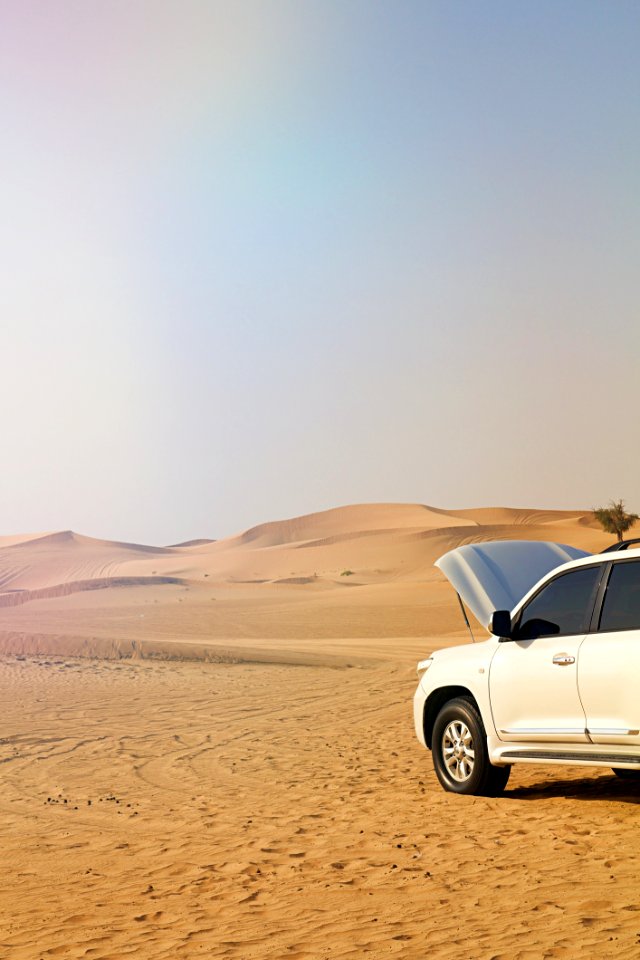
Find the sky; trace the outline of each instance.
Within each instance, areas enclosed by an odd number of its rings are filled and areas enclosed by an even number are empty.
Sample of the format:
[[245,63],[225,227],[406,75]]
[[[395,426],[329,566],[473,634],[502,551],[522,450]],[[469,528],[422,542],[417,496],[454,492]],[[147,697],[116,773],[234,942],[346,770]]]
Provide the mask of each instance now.
[[357,502],[419,502],[444,508],[501,505],[585,510],[619,497],[640,513],[638,254],[640,250],[640,6],[634,2],[382,0],[0,0],[0,277],[2,456],[0,462],[0,533],[72,529],[88,535],[161,544],[197,537],[223,537],[261,522]]

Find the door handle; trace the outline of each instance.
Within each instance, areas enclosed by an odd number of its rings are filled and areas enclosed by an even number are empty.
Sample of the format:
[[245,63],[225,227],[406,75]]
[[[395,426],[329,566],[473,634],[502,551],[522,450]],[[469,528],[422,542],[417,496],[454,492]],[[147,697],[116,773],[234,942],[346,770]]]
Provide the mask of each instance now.
[[567,654],[558,654],[553,657],[553,664],[558,665],[569,665],[575,663],[575,657]]

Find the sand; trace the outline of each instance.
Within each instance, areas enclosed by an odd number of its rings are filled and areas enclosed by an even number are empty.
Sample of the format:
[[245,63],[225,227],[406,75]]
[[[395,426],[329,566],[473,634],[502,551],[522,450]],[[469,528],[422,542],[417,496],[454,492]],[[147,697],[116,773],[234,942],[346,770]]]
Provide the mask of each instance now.
[[[0,607],[0,847],[4,866],[0,896],[0,957],[15,960],[46,958],[281,958],[429,957],[466,960],[639,956],[637,789],[606,771],[516,765],[503,798],[457,798],[442,791],[413,733],[411,712],[416,660],[435,647],[466,641],[454,594],[431,564],[444,544],[499,536],[548,538],[596,550],[610,542],[583,514],[524,511],[441,511],[402,504],[350,508],[263,527],[227,541],[163,548],[113,544],[67,533],[0,542],[4,597],[23,590],[25,603]],[[92,579],[114,584],[87,590]]]

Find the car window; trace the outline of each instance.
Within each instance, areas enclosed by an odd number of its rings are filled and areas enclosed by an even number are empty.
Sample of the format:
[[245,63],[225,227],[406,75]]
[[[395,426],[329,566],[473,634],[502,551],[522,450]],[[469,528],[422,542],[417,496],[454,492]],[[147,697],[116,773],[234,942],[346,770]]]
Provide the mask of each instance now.
[[610,631],[636,629],[640,629],[640,562],[636,561],[614,563],[612,568],[605,595],[599,627],[599,631]]
[[593,567],[583,567],[557,577],[539,591],[525,607],[520,618],[516,639],[531,639],[543,636],[578,634],[587,631],[594,598],[602,567],[598,565]]

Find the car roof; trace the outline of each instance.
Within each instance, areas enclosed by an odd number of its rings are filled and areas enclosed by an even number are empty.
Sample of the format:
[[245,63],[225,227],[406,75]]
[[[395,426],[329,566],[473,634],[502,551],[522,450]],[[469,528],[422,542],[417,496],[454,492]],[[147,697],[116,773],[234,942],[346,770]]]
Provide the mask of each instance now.
[[615,563],[622,562],[633,559],[640,559],[640,548],[628,549],[630,550],[604,552],[575,559],[561,565],[549,572],[555,574],[575,567],[597,563]]

